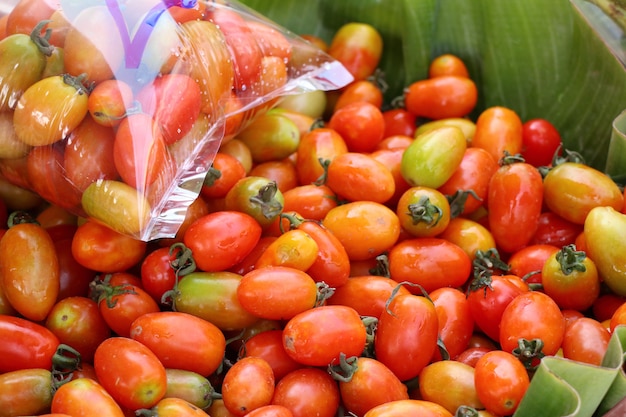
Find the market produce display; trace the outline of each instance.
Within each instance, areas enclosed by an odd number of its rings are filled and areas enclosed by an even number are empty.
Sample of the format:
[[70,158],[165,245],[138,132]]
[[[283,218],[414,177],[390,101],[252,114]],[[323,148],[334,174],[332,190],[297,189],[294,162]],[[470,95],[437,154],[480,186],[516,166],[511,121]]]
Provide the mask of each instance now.
[[[385,66],[389,32],[361,20],[348,19],[331,32],[301,30],[297,35],[235,2],[89,1],[89,5],[66,1],[57,10],[44,0],[19,0],[0,21],[0,87],[3,123],[0,169],[0,254],[0,417],[36,416],[387,417],[412,416],[471,417],[609,417],[626,395],[626,192],[619,178],[588,162],[548,114],[531,117],[504,102],[487,104],[474,67],[452,48],[429,58],[421,76],[407,80],[395,94]],[[130,70],[134,40],[121,36],[106,43],[113,53],[98,63],[90,59],[56,60],[47,48],[70,55],[105,51],[95,20],[112,19],[108,27],[118,36],[115,16],[130,17],[135,6],[140,24],[171,25],[158,41],[181,42],[180,33],[194,33],[184,58],[154,47],[141,71]],[[178,169],[190,162],[196,168],[188,206],[174,204],[181,217],[174,232],[158,238],[137,234],[142,223],[136,200],[152,196],[145,184],[158,184],[158,190],[175,183],[160,177],[173,162]],[[23,66],[21,72],[8,72],[6,56]],[[116,55],[125,71],[108,72]],[[39,174],[40,187],[23,182]],[[158,73],[135,85],[146,70]],[[272,51],[251,52],[260,43]],[[60,189],[59,178],[75,187]],[[242,107],[230,109],[235,97]]]

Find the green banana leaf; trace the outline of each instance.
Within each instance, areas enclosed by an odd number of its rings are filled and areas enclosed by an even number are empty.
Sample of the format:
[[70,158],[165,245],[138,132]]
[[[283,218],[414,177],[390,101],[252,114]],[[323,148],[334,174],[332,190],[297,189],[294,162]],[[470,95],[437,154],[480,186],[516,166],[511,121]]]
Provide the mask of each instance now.
[[340,0],[241,0],[246,4],[296,34],[316,34],[328,42],[339,26],[352,21],[370,23],[382,33],[385,47],[380,65],[389,86],[386,96],[387,101],[402,94],[403,88],[413,81],[425,78],[430,60],[441,53],[450,52],[464,59],[472,77],[479,85],[479,103],[472,116],[476,117],[484,108],[494,105],[503,105],[515,110],[523,120],[540,117],[550,120],[560,131],[567,148],[580,152],[589,164],[601,170],[605,169],[612,130],[612,122],[626,107],[626,71],[606,39],[593,23],[607,17],[589,0]]

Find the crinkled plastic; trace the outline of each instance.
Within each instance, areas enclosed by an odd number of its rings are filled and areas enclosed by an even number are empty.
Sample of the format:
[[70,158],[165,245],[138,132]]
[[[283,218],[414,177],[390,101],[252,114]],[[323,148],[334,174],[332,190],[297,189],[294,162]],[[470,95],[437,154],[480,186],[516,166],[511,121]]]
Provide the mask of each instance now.
[[[34,191],[50,202],[78,215],[97,220],[120,232],[145,241],[173,237],[184,220],[187,208],[198,196],[205,176],[222,141],[232,137],[259,114],[269,109],[283,95],[310,91],[339,89],[352,81],[352,76],[340,63],[306,41],[239,3],[231,0],[36,0],[38,18],[49,19],[44,28],[50,30],[45,40],[53,46],[42,67],[37,56],[24,57],[6,36],[0,43],[0,174],[14,184]],[[28,33],[37,22],[24,23],[14,18],[23,1],[0,0],[0,11],[9,14],[7,34]]]

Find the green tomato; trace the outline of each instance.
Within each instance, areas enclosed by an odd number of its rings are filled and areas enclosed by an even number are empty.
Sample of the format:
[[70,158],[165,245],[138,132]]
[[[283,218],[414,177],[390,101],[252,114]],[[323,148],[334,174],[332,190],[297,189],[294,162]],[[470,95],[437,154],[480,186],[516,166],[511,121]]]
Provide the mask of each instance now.
[[401,164],[401,174],[406,181],[413,186],[423,186],[437,189],[449,179],[462,161],[467,145],[465,135],[459,127],[453,126],[441,126],[418,135],[403,153]]
[[248,176],[241,179],[234,184],[225,196],[225,206],[227,210],[243,212],[253,217],[263,228],[267,228],[279,217],[283,210],[284,206],[284,197],[282,193],[278,188],[276,182],[264,177],[258,176]]
[[300,131],[297,125],[292,120],[287,117],[275,112],[269,112],[259,116],[243,129],[236,137],[244,143],[250,150],[253,161],[257,163],[278,160],[286,158],[296,151],[300,142]]
[[595,263],[601,277],[606,285],[619,296],[626,296],[626,239],[626,216],[611,207],[594,207],[588,214],[584,223],[584,232],[587,254]]

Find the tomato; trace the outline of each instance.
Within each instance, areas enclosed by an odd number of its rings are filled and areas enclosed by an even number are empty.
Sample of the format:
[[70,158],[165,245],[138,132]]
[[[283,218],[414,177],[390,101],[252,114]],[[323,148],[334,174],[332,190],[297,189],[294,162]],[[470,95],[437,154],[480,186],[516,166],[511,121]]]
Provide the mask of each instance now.
[[381,109],[383,102],[383,92],[374,80],[368,79],[355,81],[347,85],[341,92],[334,106],[334,111],[335,111],[351,103],[362,101],[368,102]]
[[26,34],[30,33],[36,25],[45,19],[49,19],[54,12],[58,7],[58,2],[51,0],[38,0],[34,1],[24,0],[14,1],[14,6],[8,14],[8,19],[6,23],[6,30],[7,34],[21,33]]
[[114,148],[115,134],[112,128],[97,123],[93,117],[87,115],[81,123],[70,134],[66,140],[63,156],[63,165],[65,169],[65,174],[74,186],[83,191],[93,182],[99,179],[117,180],[118,174],[114,159]]
[[440,192],[451,197],[451,204],[461,203],[460,199],[464,199],[459,207],[461,214],[465,215],[476,212],[477,209],[485,204],[488,195],[489,183],[493,174],[498,170],[498,165],[496,160],[484,149],[475,147],[467,147],[459,165],[447,181],[438,188]]
[[430,401],[410,399],[406,400],[398,400],[389,402],[375,407],[366,413],[363,417],[400,417],[410,415],[417,415],[425,417],[452,417],[453,415],[442,406]]
[[251,412],[245,415],[251,417],[292,417],[293,413],[287,408],[283,406],[279,405],[269,405],[260,407]]
[[524,278],[527,283],[542,283],[542,271],[546,262],[551,256],[559,251],[559,247],[547,244],[531,244],[511,254],[508,260],[508,264],[510,268],[509,272],[514,275]]
[[56,335],[61,343],[68,345],[77,350],[80,354],[81,360],[90,363],[93,361],[94,352],[100,343],[111,336],[111,330],[99,311],[97,303],[89,298],[85,297],[75,296],[62,299],[55,304],[46,319],[45,326]]
[[503,351],[511,352],[518,347],[518,341],[523,338],[529,341],[536,339],[541,339],[543,343],[543,353],[547,355],[554,355],[561,346],[565,329],[563,316],[556,302],[543,292],[527,291],[514,298],[505,309],[501,317],[499,342]]
[[305,184],[307,185],[299,185],[283,193],[284,201],[284,212],[288,212],[293,211],[298,213],[304,218],[310,220],[322,220],[331,208],[338,206],[338,198],[334,192],[326,185]]
[[428,365],[420,372],[419,379],[419,391],[422,399],[436,403],[442,406],[450,412],[455,413],[458,408],[463,405],[478,409],[485,408],[478,397],[475,385],[475,369],[469,365],[452,360],[445,361],[437,361]]
[[[437,313],[439,329],[439,337],[444,346],[450,358],[455,358],[468,348],[470,338],[474,330],[474,320],[471,314],[469,303],[464,293],[456,288],[447,287],[443,287],[430,292],[429,296],[433,302]],[[441,359],[441,352],[437,350],[434,357],[436,359]]]
[[[178,416],[199,417],[208,417],[209,415],[199,407],[181,398],[171,397],[173,398],[163,398],[148,411],[153,415],[161,417],[174,417]],[[140,409],[135,412],[145,412],[147,409]]]
[[348,104],[334,111],[327,123],[327,127],[334,130],[341,135],[345,142],[348,150],[352,152],[363,153],[370,152],[374,150],[378,144],[384,137],[385,122],[380,108],[368,102],[362,101],[352,103]]
[[[413,142],[414,138],[413,136],[414,132],[410,135],[400,134],[393,134],[385,137],[377,146],[376,150],[395,149],[400,149],[404,150]],[[387,123],[385,127],[388,127]]]
[[358,201],[337,206],[330,210],[324,218],[321,223],[334,234],[344,247],[351,261],[372,259],[391,248],[396,242],[400,234],[400,225],[396,214],[389,208],[379,203],[368,201]]
[[553,158],[562,145],[562,140],[559,132],[555,126],[549,121],[543,118],[534,118],[524,122],[522,126],[522,146],[521,153],[527,163],[537,167],[551,165]]
[[246,340],[240,352],[240,356],[245,357],[258,357],[264,359],[272,368],[274,377],[276,381],[280,380],[291,371],[301,368],[303,366],[292,359],[287,353],[283,346],[281,329],[263,331],[252,336]]
[[414,286],[407,287],[411,292],[420,294],[422,289],[428,292],[445,286],[456,287],[463,285],[469,277],[471,272],[471,262],[469,257],[461,248],[446,240],[439,238],[409,238],[396,244],[388,252],[390,277],[397,282],[407,282],[418,284],[421,288]]
[[263,406],[270,405],[274,392],[275,382],[274,375],[271,367],[264,359],[255,357],[246,357],[238,360],[226,373],[222,385],[222,398],[227,409],[235,415],[240,416],[245,415],[254,410]]
[[211,169],[209,171],[201,189],[201,196],[205,198],[218,198],[225,197],[227,193],[230,189],[237,181],[246,176],[245,170],[242,164],[235,157],[223,152],[217,152],[213,160]]
[[607,328],[598,321],[588,317],[581,317],[566,327],[562,344],[563,356],[569,359],[597,366],[601,366],[607,350],[611,334]]
[[471,314],[477,327],[487,336],[493,340],[498,342],[500,335],[500,324],[503,313],[507,306],[519,295],[523,293],[523,290],[506,277],[498,275],[475,278],[469,285],[468,300]]
[[302,312],[314,307],[317,301],[317,287],[315,282],[307,273],[292,267],[284,266],[264,266],[253,270],[244,275],[237,289],[237,297],[242,306],[248,311],[261,318],[276,320],[287,320]]
[[381,58],[383,45],[382,37],[378,30],[369,24],[358,22],[351,22],[343,25],[336,30],[330,43],[328,49],[328,54],[340,62],[353,76],[355,80],[362,80],[372,75],[377,67]]
[[614,181],[608,176],[602,172],[581,163],[571,162],[564,162],[552,168],[544,178],[544,201],[548,209],[565,219],[574,223],[582,225],[592,208],[600,206],[609,206],[620,212],[624,204],[624,195]]
[[308,270],[317,259],[319,251],[319,247],[316,241],[309,234],[299,228],[286,231],[277,237],[275,241],[271,243],[259,257],[255,264],[255,269],[271,266],[282,266],[304,271]]
[[613,333],[616,327],[620,325],[626,325],[626,303],[624,303],[616,309],[609,320],[609,330]]
[[125,417],[124,413],[118,404],[102,385],[94,380],[87,378],[80,378],[68,382],[60,386],[55,393],[52,400],[51,409],[52,413],[68,414],[72,416],[83,417],[94,417],[102,415],[106,415],[112,417]]
[[228,270],[228,271],[243,275],[253,270],[255,264],[257,260],[260,256],[267,248],[271,243],[277,239],[277,235],[271,235],[267,236],[261,236],[261,237],[251,252],[238,263]]
[[473,262],[476,251],[487,251],[495,246],[495,242],[491,233],[488,229],[478,222],[462,217],[457,217],[451,219],[447,227],[438,237],[454,244],[461,248],[469,257]]
[[476,390],[478,397],[484,406],[490,411],[498,415],[512,415],[517,408],[520,402],[527,390],[530,382],[528,374],[522,363],[514,356],[510,353],[503,351],[495,350],[487,353],[479,359],[476,365],[474,375]]
[[202,375],[210,375],[221,365],[225,349],[225,339],[223,334],[216,326],[205,320],[187,313],[168,311],[161,311],[144,314],[136,318],[131,324],[129,334],[131,338],[140,342],[152,351],[166,368],[192,371]]
[[312,129],[311,131],[301,137],[297,152],[296,167],[299,181],[301,185],[307,185],[315,182],[322,177],[325,172],[322,162],[327,161],[330,163],[337,155],[348,152],[347,143],[339,132],[326,126]]
[[463,60],[454,54],[447,53],[438,56],[431,60],[428,70],[428,77],[433,78],[446,75],[454,75],[469,78],[469,72]]
[[382,163],[391,172],[394,182],[395,189],[394,193],[384,204],[390,207],[394,207],[397,203],[403,193],[411,187],[402,175],[402,171],[401,167],[404,148],[398,147],[399,148],[387,149],[376,149],[369,155],[377,161]]
[[141,343],[132,339],[123,337],[115,337],[107,339],[98,346],[94,358],[94,367],[99,381],[102,385],[121,406],[133,409],[153,407],[165,395],[167,378],[164,366],[150,349]]
[[0,277],[4,295],[14,309],[26,318],[35,321],[41,321],[47,316],[55,303],[59,292],[60,274],[59,264],[54,243],[45,229],[34,223],[19,223],[10,227],[4,234],[0,240]]
[[181,3],[181,5],[172,5],[167,8],[167,10],[172,16],[175,21],[179,23],[184,23],[185,21],[196,20],[201,20],[205,18],[207,10],[206,4],[196,1],[195,2],[185,3]]
[[270,109],[270,112],[277,112],[292,119],[300,128],[301,133],[308,132],[316,120],[322,118],[326,107],[327,101],[326,92],[321,90],[314,90],[312,91],[301,92],[294,94],[290,94],[282,97],[276,108]]
[[168,301],[163,299],[165,293],[173,289],[178,279],[179,267],[183,268],[188,254],[178,247],[173,246],[171,247],[160,247],[148,253],[141,263],[140,271],[141,285],[144,290],[159,304],[164,304]]
[[300,140],[300,134],[297,125],[290,119],[276,112],[267,112],[257,117],[244,127],[235,137],[243,142],[250,150],[253,161],[257,163],[277,160],[285,158],[297,150]]
[[99,180],[90,184],[83,192],[81,202],[85,213],[90,217],[105,224],[117,232],[133,235],[139,235],[150,222],[151,216],[151,208],[149,202],[143,193],[122,181],[112,180]]
[[619,307],[626,302],[626,298],[617,295],[612,293],[606,293],[599,296],[594,302],[592,309],[592,317],[601,322],[606,320],[610,320],[611,318]]
[[385,165],[366,153],[348,152],[336,156],[329,165],[325,184],[341,198],[350,201],[372,201],[383,204],[393,196],[395,191],[395,181],[392,173]]
[[543,185],[541,176],[535,167],[523,162],[514,162],[510,164],[502,165],[493,175],[490,180],[487,205],[489,228],[499,249],[507,253],[512,253],[528,245],[538,227],[539,218],[542,208]]
[[246,176],[233,185],[225,197],[226,210],[241,212],[249,215],[257,221],[262,228],[267,228],[283,212],[284,198],[282,193],[278,188],[276,182],[264,177]]
[[0,138],[0,158],[5,159],[22,158],[26,156],[33,147],[21,141],[16,135],[13,126],[13,111],[5,111],[0,113],[0,130],[3,134]]
[[414,237],[433,237],[438,235],[446,229],[450,220],[450,206],[448,201],[442,193],[435,189],[416,186],[418,187],[412,187],[403,193],[398,202],[396,209],[396,213],[404,230]]
[[573,244],[566,246],[554,253],[546,260],[541,273],[543,291],[552,298],[561,309],[570,309],[584,311],[591,307],[600,293],[600,279],[594,262],[582,251],[577,251]]
[[332,363],[339,363],[340,353],[350,356],[359,356],[364,351],[366,340],[366,329],[357,311],[347,306],[329,305],[307,310],[292,317],[286,324],[283,330],[283,344],[288,354],[296,361],[304,365],[315,366],[326,366]]
[[529,244],[545,244],[560,247],[575,243],[576,237],[583,231],[583,226],[569,221],[550,211],[543,211],[539,217],[539,222],[538,227]]
[[173,310],[191,314],[208,321],[222,330],[233,330],[246,328],[260,319],[243,308],[237,297],[237,289],[243,276],[230,272],[221,271],[219,272],[194,272],[185,276],[177,285],[173,297],[172,306]]
[[384,364],[402,381],[406,381],[417,376],[430,361],[437,347],[438,329],[438,319],[436,309],[432,301],[422,296],[411,294],[407,295],[395,295],[381,315],[379,319],[374,342],[374,349],[377,359]]
[[499,106],[494,106],[483,110],[476,121],[476,128],[475,133],[471,141],[472,146],[481,148],[486,150],[491,154],[495,161],[499,161],[504,155],[505,151],[512,156],[520,153],[523,145],[522,132],[522,122],[519,116],[515,111],[505,107]]
[[324,370],[316,368],[301,368],[293,371],[284,376],[276,385],[271,403],[275,405],[281,405],[289,409],[292,413],[294,417],[307,417],[313,415],[321,417],[331,417],[336,415],[339,406],[340,398],[339,388],[331,376]]
[[198,268],[203,271],[213,272],[229,269],[242,260],[246,255],[250,253],[260,238],[262,232],[260,224],[252,217],[246,213],[235,211],[220,211],[202,216],[190,225],[183,238],[185,245],[191,250]]
[[22,369],[0,374],[0,405],[3,415],[9,416],[28,415],[39,415],[49,410],[52,399],[53,391],[52,375],[49,369]]
[[134,97],[132,89],[130,85],[121,80],[113,79],[109,79],[98,83],[93,89],[89,95],[88,100],[88,110],[94,121],[103,126],[117,126],[127,114],[127,111],[131,108]]
[[494,347],[478,346],[469,347],[462,352],[454,358],[454,360],[468,365],[474,367],[479,358],[483,356],[485,353],[495,349]]
[[36,368],[45,369],[51,369],[52,362],[52,358],[60,342],[56,336],[44,326],[23,318],[4,315],[0,315],[0,335],[4,343],[0,344],[0,373],[9,372],[24,369],[32,369]]
[[420,80],[410,83],[404,92],[404,100],[406,109],[413,114],[419,117],[436,120],[468,116],[475,107],[477,103],[478,93],[477,87],[474,81],[467,77],[455,75],[442,75],[442,76]]
[[292,188],[298,186],[297,170],[293,161],[289,158],[285,158],[280,160],[263,162],[255,165],[251,170],[249,174],[251,176],[257,176],[264,177],[276,182],[278,188],[283,194]]
[[146,253],[147,243],[122,234],[94,221],[87,221],[78,227],[72,239],[72,253],[77,262],[89,269],[104,273],[110,273],[124,271],[139,263]]
[[406,149],[403,155],[401,166],[402,175],[408,183],[414,186],[425,186],[436,189],[443,185],[453,174],[460,165],[466,150],[466,141],[460,128],[447,126],[428,131],[422,134],[417,135],[414,141]]
[[356,415],[361,416],[374,407],[392,401],[409,399],[406,385],[402,383],[390,369],[381,362],[373,358],[363,357],[346,358],[342,364],[329,369],[334,378],[339,381],[339,388],[342,402],[347,411]]

